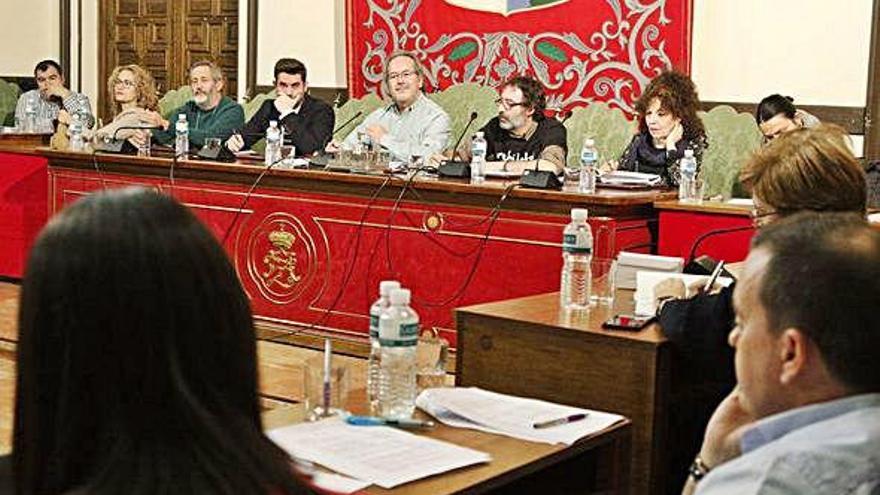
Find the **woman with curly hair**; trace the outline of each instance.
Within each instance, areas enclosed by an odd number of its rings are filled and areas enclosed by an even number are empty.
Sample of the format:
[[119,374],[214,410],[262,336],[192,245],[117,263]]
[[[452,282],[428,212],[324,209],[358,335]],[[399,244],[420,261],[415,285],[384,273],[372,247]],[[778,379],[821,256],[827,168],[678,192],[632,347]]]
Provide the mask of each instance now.
[[119,128],[126,127],[152,126],[151,112],[158,110],[158,97],[153,77],[147,70],[137,65],[132,64],[116,67],[108,78],[108,95],[113,104],[114,119],[111,123],[95,131],[95,139],[128,139],[135,135],[136,130]]
[[639,119],[638,132],[624,151],[618,167],[622,170],[659,174],[667,185],[674,186],[679,183],[679,162],[687,149],[693,150],[699,167],[702,161],[703,152],[708,145],[704,126],[696,113],[700,105],[695,85],[687,76],[675,71],[669,71],[661,74],[652,80],[635,105]]

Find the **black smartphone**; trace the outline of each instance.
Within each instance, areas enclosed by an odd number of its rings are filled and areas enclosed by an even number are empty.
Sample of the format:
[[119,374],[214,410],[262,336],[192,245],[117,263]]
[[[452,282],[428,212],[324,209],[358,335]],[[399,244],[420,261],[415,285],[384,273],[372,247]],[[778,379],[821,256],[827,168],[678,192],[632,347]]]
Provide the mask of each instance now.
[[606,329],[632,331],[639,331],[653,321],[656,318],[652,316],[641,316],[621,314],[616,316],[602,323],[602,328]]

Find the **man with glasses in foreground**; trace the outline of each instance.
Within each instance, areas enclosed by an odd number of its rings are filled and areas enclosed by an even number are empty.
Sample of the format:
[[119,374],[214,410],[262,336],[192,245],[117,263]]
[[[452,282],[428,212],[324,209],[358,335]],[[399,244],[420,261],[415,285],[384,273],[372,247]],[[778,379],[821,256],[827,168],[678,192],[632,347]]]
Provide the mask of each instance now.
[[[676,356],[672,379],[673,401],[677,406],[670,413],[670,431],[677,431],[669,458],[670,491],[675,491],[682,485],[689,465],[698,451],[705,426],[714,409],[735,385],[733,349],[728,345],[727,337],[734,325],[733,293],[735,284],[717,291],[699,292],[685,299],[688,291],[680,280],[668,279],[654,287],[654,294],[658,302],[658,320],[665,336],[672,342]],[[850,150],[845,132],[837,126],[820,125],[812,129],[802,128],[787,133],[756,152],[744,166],[740,181],[751,191],[755,207],[752,216],[755,227],[759,229],[782,218],[803,211],[851,212],[864,216],[866,212],[866,181],[864,171]]]
[[385,91],[390,96],[392,103],[373,112],[347,136],[341,144],[329,143],[327,151],[334,152],[340,149],[353,149],[359,144],[369,145],[377,150],[381,149],[389,151],[395,160],[416,162],[445,148],[449,139],[450,119],[443,109],[423,94],[424,77],[423,68],[412,53],[402,51],[391,54],[386,61],[384,75]]

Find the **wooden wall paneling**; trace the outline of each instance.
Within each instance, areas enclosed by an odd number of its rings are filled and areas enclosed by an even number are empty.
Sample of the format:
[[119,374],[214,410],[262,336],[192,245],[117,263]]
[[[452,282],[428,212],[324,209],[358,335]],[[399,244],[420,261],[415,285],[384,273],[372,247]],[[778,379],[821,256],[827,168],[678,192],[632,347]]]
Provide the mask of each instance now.
[[869,160],[880,160],[880,0],[874,0],[873,18],[869,64],[867,103],[864,120],[865,134],[864,157]]

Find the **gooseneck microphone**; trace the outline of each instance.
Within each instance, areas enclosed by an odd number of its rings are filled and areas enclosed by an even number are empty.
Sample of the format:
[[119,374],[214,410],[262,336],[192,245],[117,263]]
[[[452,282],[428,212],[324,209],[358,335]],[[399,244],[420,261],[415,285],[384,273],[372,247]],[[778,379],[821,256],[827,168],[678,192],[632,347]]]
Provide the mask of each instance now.
[[335,135],[341,130],[346,127],[363,114],[363,111],[358,111],[357,113],[347,120],[342,124],[336,127],[331,134],[331,139],[334,134]]
[[472,111],[470,115],[469,119],[466,125],[458,137],[453,147],[453,153],[452,158],[454,161],[459,152],[458,147],[462,140],[464,136],[467,132],[472,123],[475,121],[478,116],[478,112]]
[[164,130],[160,127],[156,126],[120,126],[115,130],[110,138],[99,139],[95,139],[92,146],[94,150],[107,153],[122,153],[125,142],[125,140],[118,139],[118,132],[124,130]]
[[753,226],[749,225],[745,226],[722,228],[711,230],[702,234],[696,238],[691,248],[683,270],[684,273],[707,275],[711,273],[717,262],[707,257],[700,257],[705,259],[697,260],[695,254],[704,241],[713,237],[732,233],[753,230]]
[[563,118],[561,120],[560,118],[560,123],[563,124],[573,115],[573,111],[572,110],[568,110],[563,114]]

